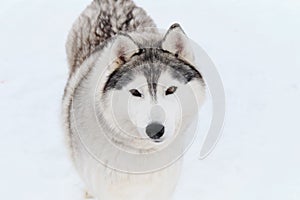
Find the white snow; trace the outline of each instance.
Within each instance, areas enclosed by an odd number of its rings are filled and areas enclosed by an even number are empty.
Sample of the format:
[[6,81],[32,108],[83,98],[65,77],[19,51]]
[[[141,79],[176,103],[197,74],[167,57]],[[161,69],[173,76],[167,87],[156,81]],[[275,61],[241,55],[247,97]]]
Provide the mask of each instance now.
[[[300,3],[296,0],[224,0],[194,1],[166,0],[162,1],[136,0],[137,4],[143,7],[154,19],[159,27],[166,29],[174,22],[179,22],[190,37],[203,47],[216,64],[223,80],[227,97],[227,114],[222,138],[211,155],[204,160],[198,160],[203,134],[196,140],[186,157],[182,176],[175,195],[176,200],[188,199],[193,200],[263,200],[267,199],[278,200],[300,200],[300,194]],[[64,87],[67,77],[67,65],[64,45],[68,31],[72,23],[82,10],[89,4],[91,0],[63,0],[57,1],[35,0],[0,0],[0,135],[0,189],[1,199],[44,200],[82,200],[83,186],[68,158],[60,123],[60,105]]]

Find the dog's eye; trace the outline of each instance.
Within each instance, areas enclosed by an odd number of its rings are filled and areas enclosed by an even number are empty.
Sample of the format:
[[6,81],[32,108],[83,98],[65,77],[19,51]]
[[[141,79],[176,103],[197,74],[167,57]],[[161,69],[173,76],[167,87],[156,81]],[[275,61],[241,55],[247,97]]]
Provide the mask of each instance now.
[[165,91],[165,95],[169,95],[174,93],[177,89],[177,87],[176,86],[172,86],[170,87]]
[[138,97],[142,97],[142,94],[136,89],[132,89],[128,91],[134,96]]

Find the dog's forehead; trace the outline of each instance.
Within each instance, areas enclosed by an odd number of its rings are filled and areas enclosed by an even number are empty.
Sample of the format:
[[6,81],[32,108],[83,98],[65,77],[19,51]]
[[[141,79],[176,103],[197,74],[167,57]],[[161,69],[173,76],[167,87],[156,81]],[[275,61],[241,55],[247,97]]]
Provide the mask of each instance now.
[[[146,81],[150,92],[152,96],[155,96],[157,88],[160,80],[162,85],[163,84],[167,85],[167,81],[163,79],[171,80],[175,80],[184,84],[188,83],[191,79],[197,78],[201,79],[202,78],[199,72],[192,66],[186,63],[181,61],[174,57],[170,59],[170,55],[156,52],[152,54],[146,53],[142,56],[137,57],[130,62],[116,69],[109,77],[106,83],[103,91],[105,92],[111,89],[115,89],[120,90],[135,80],[136,77],[144,76],[144,79],[140,79],[140,81]],[[165,78],[161,78],[162,75]]]
[[180,79],[174,78],[173,73],[169,70],[165,70],[167,71],[163,71],[160,76],[157,82],[157,86],[160,87],[166,87],[173,86],[181,84],[185,84],[179,80]]
[[152,68],[154,69],[152,70],[143,70],[139,72],[131,74],[133,76],[131,80],[129,81],[127,86],[130,87],[137,87],[144,86],[147,84],[152,84],[154,83],[158,85],[159,86],[165,86],[172,85],[172,83],[178,83],[180,82],[178,79],[174,78],[173,73],[169,70],[160,70]]
[[145,74],[140,73],[138,74],[133,75],[133,78],[128,83],[126,86],[128,88],[135,88],[137,89],[146,85],[147,85],[147,80],[145,76],[143,75]]

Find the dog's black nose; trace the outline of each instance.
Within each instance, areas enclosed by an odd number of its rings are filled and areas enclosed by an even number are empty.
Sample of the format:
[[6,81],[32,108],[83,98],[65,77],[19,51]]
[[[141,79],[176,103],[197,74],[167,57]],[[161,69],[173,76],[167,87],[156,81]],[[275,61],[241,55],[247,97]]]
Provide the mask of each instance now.
[[153,123],[149,124],[146,128],[146,132],[147,134],[150,138],[155,140],[161,138],[163,136],[164,132],[164,126],[158,123]]

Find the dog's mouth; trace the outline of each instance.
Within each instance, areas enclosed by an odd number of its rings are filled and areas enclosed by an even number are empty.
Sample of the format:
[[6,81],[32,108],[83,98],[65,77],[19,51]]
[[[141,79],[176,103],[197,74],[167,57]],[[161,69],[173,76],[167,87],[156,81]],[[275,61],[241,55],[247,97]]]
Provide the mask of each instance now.
[[158,144],[158,143],[162,143],[164,140],[160,138],[161,139],[152,139],[152,141],[153,141]]

